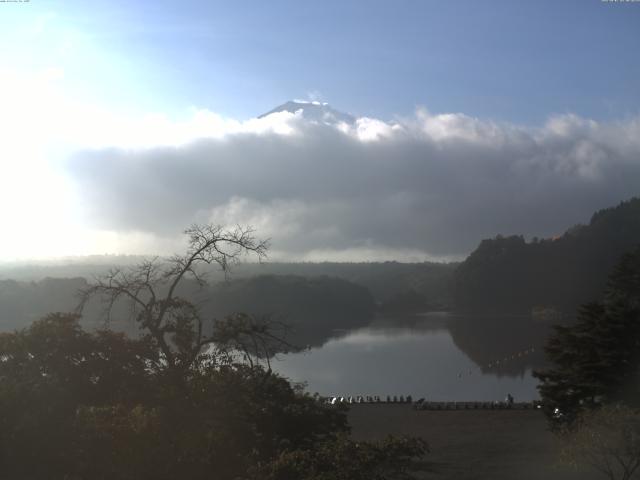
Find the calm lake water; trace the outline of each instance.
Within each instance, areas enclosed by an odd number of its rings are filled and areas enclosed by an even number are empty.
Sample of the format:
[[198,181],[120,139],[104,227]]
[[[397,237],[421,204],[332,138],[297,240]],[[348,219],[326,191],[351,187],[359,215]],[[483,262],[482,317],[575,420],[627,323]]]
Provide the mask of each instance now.
[[[295,382],[306,382],[310,393],[317,392],[322,396],[379,395],[384,398],[388,395],[412,395],[414,399],[422,397],[437,401],[482,401],[503,400],[507,393],[511,393],[517,401],[527,401],[539,398],[536,388],[537,380],[532,377],[532,369],[524,358],[533,356],[524,350],[522,341],[513,343],[513,355],[506,356],[504,352],[509,352],[510,339],[505,339],[500,351],[472,331],[463,337],[473,339],[469,350],[486,351],[483,361],[473,360],[456,343],[449,324],[451,317],[442,314],[425,316],[409,325],[396,325],[403,322],[376,321],[369,327],[346,332],[337,332],[338,338],[329,339],[323,346],[300,353],[279,355],[272,365],[274,369]],[[500,359],[502,365],[520,361],[521,367],[507,374],[491,360],[492,356]]]

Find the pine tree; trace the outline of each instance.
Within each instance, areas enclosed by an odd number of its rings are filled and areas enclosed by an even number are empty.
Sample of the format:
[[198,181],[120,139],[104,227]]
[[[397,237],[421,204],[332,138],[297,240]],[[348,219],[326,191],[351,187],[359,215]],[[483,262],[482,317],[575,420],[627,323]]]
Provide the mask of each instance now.
[[624,256],[611,275],[602,302],[586,304],[580,308],[576,323],[570,326],[558,326],[549,340],[545,350],[549,359],[553,364],[552,368],[533,374],[542,381],[539,389],[546,414],[554,427],[571,424],[582,411],[596,408],[605,404],[620,402],[630,405],[640,405],[639,369],[640,365],[640,246]]

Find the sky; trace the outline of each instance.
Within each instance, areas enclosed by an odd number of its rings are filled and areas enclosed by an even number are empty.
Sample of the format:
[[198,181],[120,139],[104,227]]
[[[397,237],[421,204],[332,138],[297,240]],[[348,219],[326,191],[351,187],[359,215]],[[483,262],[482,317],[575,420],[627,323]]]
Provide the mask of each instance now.
[[[548,237],[588,220],[595,210],[616,204],[640,192],[640,64],[636,47],[640,42],[640,2],[574,1],[326,1],[148,2],[31,0],[27,2],[0,2],[0,236],[0,260],[110,253],[163,254],[182,248],[180,232],[194,222],[255,225],[258,234],[272,238],[271,258],[297,260],[446,260],[463,258],[484,238],[502,234]],[[353,116],[354,122],[313,121],[304,110],[257,117],[291,99],[325,102]]]

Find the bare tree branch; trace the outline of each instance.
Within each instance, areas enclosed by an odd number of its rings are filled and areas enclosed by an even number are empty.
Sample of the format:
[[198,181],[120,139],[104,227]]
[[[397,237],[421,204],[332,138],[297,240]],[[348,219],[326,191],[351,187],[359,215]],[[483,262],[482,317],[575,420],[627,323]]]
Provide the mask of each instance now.
[[[143,261],[131,268],[110,270],[106,275],[97,279],[79,292],[78,312],[82,311],[92,298],[100,298],[105,304],[105,319],[109,322],[119,303],[123,301],[129,305],[129,315],[158,346],[169,368],[176,369],[186,369],[191,367],[203,349],[216,341],[213,335],[207,337],[204,333],[204,324],[197,306],[177,296],[177,289],[188,276],[201,287],[206,285],[206,273],[198,270],[199,266],[218,265],[225,274],[246,255],[253,255],[261,262],[266,256],[268,241],[255,239],[253,228],[237,226],[229,230],[219,225],[198,225],[194,224],[184,232],[188,239],[188,247],[185,254],[173,256],[163,261],[157,257]],[[252,351],[248,348],[247,353],[250,358]]]

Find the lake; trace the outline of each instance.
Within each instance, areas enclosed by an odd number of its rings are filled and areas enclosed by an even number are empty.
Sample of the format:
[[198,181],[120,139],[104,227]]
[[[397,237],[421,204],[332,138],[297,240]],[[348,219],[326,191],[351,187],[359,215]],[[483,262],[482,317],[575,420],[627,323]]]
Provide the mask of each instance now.
[[412,395],[415,400],[421,397],[436,401],[482,401],[503,400],[509,392],[517,402],[538,399],[537,382],[531,375],[533,368],[540,366],[546,330],[526,319],[505,318],[462,317],[444,313],[401,318],[377,318],[369,327],[336,333],[321,346],[299,353],[280,355],[272,362],[273,369],[295,382],[307,382],[307,391],[325,396],[378,395],[383,399],[387,396]]

